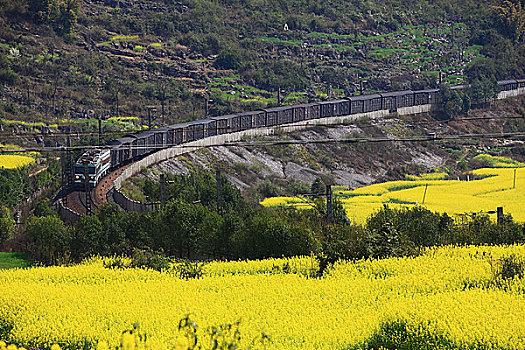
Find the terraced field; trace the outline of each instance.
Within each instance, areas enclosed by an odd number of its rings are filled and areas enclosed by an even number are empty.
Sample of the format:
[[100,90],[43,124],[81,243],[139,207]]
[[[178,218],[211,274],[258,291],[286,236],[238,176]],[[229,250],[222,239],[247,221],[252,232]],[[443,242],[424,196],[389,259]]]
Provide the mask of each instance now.
[[[369,215],[386,204],[392,207],[402,207],[420,205],[430,210],[455,216],[472,213],[494,211],[502,205],[505,213],[510,213],[514,219],[521,222],[525,221],[525,171],[520,163],[488,156],[483,156],[487,161],[499,168],[484,168],[475,170],[454,179],[445,179],[448,174],[441,172],[426,174],[421,176],[407,175],[406,180],[381,183],[355,189],[335,188],[335,194],[341,201],[349,218],[353,221],[359,223],[364,223]],[[292,206],[300,208],[311,208],[312,202],[307,198],[274,197],[265,199],[262,204],[266,206]]]

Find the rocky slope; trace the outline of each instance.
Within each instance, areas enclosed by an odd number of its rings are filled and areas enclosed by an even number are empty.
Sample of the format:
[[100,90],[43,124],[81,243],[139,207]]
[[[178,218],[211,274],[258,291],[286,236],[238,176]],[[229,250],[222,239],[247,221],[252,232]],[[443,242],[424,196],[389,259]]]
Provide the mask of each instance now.
[[[474,120],[439,121],[428,115],[401,118],[395,114],[383,120],[363,120],[352,124],[330,127],[315,127],[304,131],[278,135],[264,139],[252,139],[253,146],[242,147],[238,146],[214,147],[192,153],[157,164],[148,171],[144,171],[126,184],[129,194],[136,191],[144,177],[158,179],[159,173],[185,173],[193,170],[214,172],[218,167],[236,185],[246,193],[257,197],[289,193],[306,189],[317,178],[338,185],[358,187],[389,179],[402,179],[405,173],[418,173],[427,171],[432,168],[446,167],[452,174],[464,171],[476,164],[468,164],[471,157],[481,152],[506,155],[520,160],[524,158],[522,140],[492,139],[466,142],[461,140],[426,142],[401,142],[397,141],[376,143],[362,142],[357,143],[345,142],[358,138],[372,138],[387,137],[391,139],[409,138],[435,133],[439,135],[453,135],[463,133],[507,132],[522,129],[523,119],[514,119],[522,114],[525,99],[502,101],[490,109],[473,111],[469,117]],[[294,140],[300,143],[285,145],[266,145],[271,140]],[[310,142],[328,139],[342,142],[319,143]],[[299,142],[310,141],[304,144]]]

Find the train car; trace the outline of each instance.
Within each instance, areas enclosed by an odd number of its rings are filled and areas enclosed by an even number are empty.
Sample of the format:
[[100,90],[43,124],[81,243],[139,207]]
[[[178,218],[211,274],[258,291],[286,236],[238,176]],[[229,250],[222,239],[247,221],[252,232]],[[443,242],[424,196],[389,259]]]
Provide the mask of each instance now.
[[517,84],[518,94],[525,94],[525,79],[518,79],[516,80]]
[[339,99],[341,100],[325,101],[319,103],[321,110],[321,118],[330,117],[350,115],[350,100],[346,99]]
[[409,90],[404,90],[406,91],[401,91],[385,93],[381,93],[382,99],[382,110],[388,110],[392,112],[397,111],[398,108],[409,107],[414,105],[414,93]]
[[175,132],[178,133],[177,137],[180,141],[179,145],[180,144],[193,141],[204,137],[204,128],[202,124],[197,121],[193,121],[189,122],[182,123],[177,125],[177,128],[175,128]]
[[90,188],[94,188],[100,180],[109,170],[111,166],[111,151],[108,147],[107,149],[102,149],[90,150],[86,152],[79,158],[75,164],[74,173],[74,188],[78,190],[84,190],[86,186],[86,181]]
[[505,91],[514,90],[518,88],[518,84],[516,80],[503,80],[497,82],[499,87],[500,91]]
[[218,135],[217,134],[217,121],[209,118],[201,121],[204,123],[205,127],[205,137],[214,136]]
[[424,90],[420,90],[414,91],[414,105],[436,104],[440,102],[440,89],[426,89]]
[[293,111],[293,122],[298,122],[309,119],[308,117],[308,113],[310,108],[310,104],[300,104],[302,105],[298,105],[294,106]]
[[137,134],[137,136],[141,141],[142,147],[140,147],[138,154],[142,156],[143,155],[148,154],[155,151],[157,149],[156,147],[155,132],[152,130],[148,130]]
[[240,131],[241,127],[241,114],[231,114],[229,115],[213,117],[209,118],[217,122],[217,134],[220,135]]
[[139,134],[129,134],[124,136],[132,139],[130,148],[131,150],[130,159],[133,160],[137,159],[142,153],[141,154],[142,149],[144,146],[144,141],[143,139],[138,137]]
[[173,130],[170,126],[166,126],[156,129],[155,128],[156,138],[156,146],[159,147],[168,147],[173,145],[174,143],[174,137]]
[[310,103],[309,106],[307,115],[305,120],[317,119],[321,118],[321,107],[319,103]]
[[279,107],[267,108],[262,110],[266,113],[266,126],[271,126],[285,124],[293,122],[293,115],[294,111],[293,106],[281,106]]
[[245,130],[253,128],[253,113],[251,112],[247,112],[245,113],[241,113],[240,116],[240,131]]
[[179,124],[174,124],[167,127],[170,129],[169,133],[171,133],[173,138],[173,145],[179,145],[183,143],[184,136],[184,132],[183,127]]
[[264,111],[262,110],[257,110],[259,111],[248,112],[252,114],[252,122],[253,128],[258,128],[267,126],[266,125],[266,115]]
[[155,145],[157,148],[166,147],[168,143],[168,140],[167,142],[169,128],[167,127],[159,127],[161,128],[152,129],[155,135]]
[[381,95],[377,94],[366,94],[364,95],[351,96],[349,99],[350,109],[350,114],[366,113],[376,111],[382,109],[382,99]]
[[111,152],[111,168],[117,168],[127,163],[132,157],[132,143],[135,138],[127,137],[122,137],[122,138],[111,140],[105,144],[110,148]]

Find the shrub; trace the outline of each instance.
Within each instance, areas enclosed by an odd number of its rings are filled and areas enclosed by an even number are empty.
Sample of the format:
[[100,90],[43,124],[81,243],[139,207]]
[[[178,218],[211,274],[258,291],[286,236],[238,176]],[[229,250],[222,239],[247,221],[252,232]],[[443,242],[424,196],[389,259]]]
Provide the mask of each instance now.
[[180,261],[180,263],[175,267],[175,271],[179,277],[184,279],[197,278],[197,279],[202,277],[204,272],[203,273],[203,268],[206,263],[200,262],[195,262],[185,259]]
[[508,281],[517,278],[523,278],[525,271],[525,262],[523,261],[515,255],[511,254],[512,255],[502,257],[498,260],[494,269],[494,281]]
[[170,259],[161,252],[155,252],[151,250],[145,250],[135,249],[133,252],[130,267],[137,268],[148,268],[159,271],[168,270],[170,267]]
[[34,217],[30,220],[26,229],[26,233],[29,241],[27,246],[30,254],[39,261],[45,264],[53,264],[65,261],[69,255],[69,246],[71,238],[70,230],[65,225],[57,216],[45,216],[41,217]]

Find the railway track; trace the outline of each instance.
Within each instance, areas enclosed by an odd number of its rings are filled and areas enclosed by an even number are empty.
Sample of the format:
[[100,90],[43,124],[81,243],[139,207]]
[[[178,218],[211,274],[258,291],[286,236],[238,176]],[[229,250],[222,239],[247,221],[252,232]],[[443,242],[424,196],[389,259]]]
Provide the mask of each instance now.
[[[107,203],[107,195],[110,190],[113,186],[114,180],[131,164],[129,164],[115,170],[107,175],[102,179],[91,193],[91,197],[95,205]],[[67,196],[67,207],[77,213],[82,215],[87,213],[85,201],[85,191],[71,191]]]

